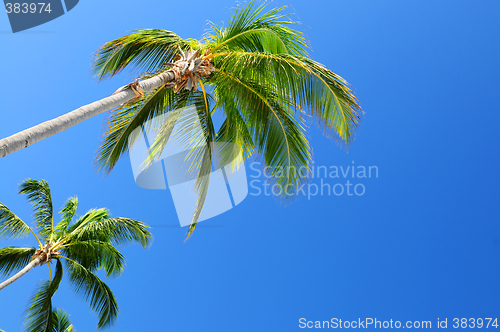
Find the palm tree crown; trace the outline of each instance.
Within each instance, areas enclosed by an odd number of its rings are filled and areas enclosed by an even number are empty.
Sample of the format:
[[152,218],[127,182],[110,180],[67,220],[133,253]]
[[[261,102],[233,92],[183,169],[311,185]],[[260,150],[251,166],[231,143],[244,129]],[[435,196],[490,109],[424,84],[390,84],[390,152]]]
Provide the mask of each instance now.
[[[123,271],[125,257],[117,250],[116,245],[135,241],[145,247],[150,243],[152,236],[145,224],[139,221],[127,218],[111,217],[109,211],[103,208],[90,210],[82,216],[77,216],[78,200],[75,196],[67,200],[60,212],[62,218],[58,225],[54,223],[54,214],[50,189],[47,181],[28,179],[20,185],[20,193],[26,194],[35,212],[35,228],[33,229],[4,205],[0,202],[0,237],[25,237],[31,233],[37,240],[39,246],[30,248],[8,247],[0,249],[0,273],[7,275],[19,270],[16,275],[0,284],[0,290],[15,281],[34,267],[44,265],[48,267],[51,280],[42,283],[28,310],[28,322],[29,330],[38,331],[49,331],[48,327],[52,326],[52,312],[51,299],[58,287],[63,275],[63,261],[71,283],[77,292],[81,293],[99,317],[98,328],[112,324],[117,317],[119,309],[111,289],[94,273],[102,268],[108,276],[118,275]],[[54,275],[51,267],[54,260],[56,264]]]
[[[306,127],[309,118],[314,118],[327,135],[348,145],[353,139],[363,112],[347,82],[321,64],[309,58],[304,35],[291,27],[300,23],[284,13],[286,6],[266,11],[266,4],[258,5],[253,1],[246,5],[235,9],[226,27],[220,27],[214,24],[202,40],[184,39],[171,31],[154,29],[139,30],[104,44],[96,53],[93,67],[97,78],[103,79],[117,74],[127,67],[135,66],[145,71],[141,78],[149,78],[162,73],[172,73],[174,79],[146,93],[130,104],[126,104],[110,113],[96,163],[101,170],[109,172],[134,141],[133,130],[160,114],[164,114],[190,104],[196,104],[204,133],[203,137],[191,138],[193,145],[220,142],[234,143],[240,150],[244,160],[255,154],[263,158],[272,179],[282,188],[293,189],[281,191],[286,195],[293,194],[305,179],[295,170],[309,168],[311,160],[311,147],[306,136]],[[152,146],[150,159],[159,156],[169,137],[171,124],[166,123]],[[216,131],[212,119],[215,113],[222,118],[222,125]],[[202,70],[197,70],[197,65],[203,65]]]

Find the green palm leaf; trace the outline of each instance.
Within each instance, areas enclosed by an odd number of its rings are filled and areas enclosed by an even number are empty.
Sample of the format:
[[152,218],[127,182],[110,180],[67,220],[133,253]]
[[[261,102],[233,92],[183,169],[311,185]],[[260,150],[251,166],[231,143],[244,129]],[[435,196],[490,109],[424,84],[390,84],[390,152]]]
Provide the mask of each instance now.
[[77,261],[83,266],[91,271],[95,271],[103,268],[106,272],[108,277],[119,275],[123,270],[125,263],[125,258],[113,245],[109,243],[107,237],[103,236],[103,241],[98,241],[97,239],[87,240],[75,240],[70,242],[72,243],[62,250],[62,254],[67,257]]
[[66,233],[68,234],[67,237],[84,227],[88,224],[98,221],[106,219],[110,217],[109,211],[105,208],[98,209],[91,209],[73,223],[69,225]]
[[213,160],[213,145],[216,135],[215,129],[211,117],[211,108],[209,100],[209,96],[206,92],[203,83],[200,82],[202,87],[203,95],[199,97],[203,97],[203,106],[200,106],[201,102],[197,103],[197,109],[203,110],[199,114],[199,119],[204,136],[204,145],[200,155],[201,159],[199,169],[195,183],[195,188],[198,194],[197,202],[191,223],[187,233],[186,240],[190,237],[196,226],[201,214],[208,192]]
[[177,94],[173,93],[172,89],[166,89],[163,86],[147,94],[139,101],[131,105],[126,105],[110,113],[108,121],[106,125],[106,133],[96,161],[97,168],[110,172],[122,154],[128,150],[130,142],[134,142],[138,137],[131,137],[135,129],[139,127],[156,116],[163,113],[170,108],[182,104],[182,97]]
[[[279,100],[279,97],[271,86],[267,86],[244,79],[235,77],[218,70],[214,77],[216,83],[218,97],[225,103],[231,103],[231,99],[240,100],[238,109],[241,117],[249,124],[250,135],[258,150],[263,156],[265,161],[268,166],[275,181],[282,189],[281,193],[286,196],[285,189],[292,186],[288,191],[290,195],[303,181],[305,177],[299,177],[295,171],[303,168],[307,169],[311,158],[310,147],[304,133],[304,125],[302,119],[295,110]],[[247,146],[241,146],[242,151]],[[226,91],[230,91],[229,95]]]
[[62,279],[63,272],[61,263],[57,258],[56,272],[52,281],[46,281],[42,282],[36,294],[31,299],[31,304],[27,310],[26,315],[26,330],[32,332],[52,332],[53,328],[52,311],[52,303],[51,299],[57,290]]
[[136,242],[145,247],[150,243],[152,236],[148,230],[149,226],[139,221],[133,219],[117,217],[119,218],[107,218],[92,220],[79,226],[78,228],[71,232],[71,237],[79,240],[94,239],[107,239],[119,245],[131,242]]
[[112,325],[115,321],[118,315],[119,309],[115,298],[110,288],[99,278],[93,273],[83,266],[75,261],[71,260],[66,261],[70,276],[70,281],[77,292],[81,292],[89,303],[92,309],[97,312],[99,319],[98,328],[106,327]]
[[174,57],[177,53],[179,47],[184,48],[188,47],[189,43],[174,33],[170,31],[155,29],[137,30],[130,34],[114,40],[103,45],[96,53],[93,68],[96,76],[100,79],[117,74],[125,68],[131,65],[143,67],[147,71],[155,71],[165,63],[172,62]]
[[10,210],[4,204],[0,203],[0,237],[4,237],[8,238],[13,237],[17,237],[21,238],[27,236],[31,230],[29,226]]
[[71,197],[73,198],[68,199],[60,212],[62,215],[62,219],[57,225],[54,230],[54,232],[61,236],[65,234],[75,215],[78,208],[78,198],[76,197]]
[[217,52],[230,51],[268,52],[277,53],[287,53],[301,55],[307,55],[305,39],[302,33],[288,27],[287,25],[301,24],[291,19],[289,14],[282,13],[289,6],[284,6],[272,9],[267,12],[263,12],[268,5],[265,3],[258,5],[256,1],[251,1],[248,5],[235,8],[232,16],[229,21],[228,26],[225,28],[212,24],[212,33],[206,38],[213,51],[217,50]]
[[28,200],[32,204],[35,211],[35,221],[38,231],[41,235],[41,239],[45,240],[49,238],[53,230],[53,209],[50,189],[48,183],[44,180],[39,181],[31,179],[27,179],[21,183],[19,193],[27,194]]
[[241,80],[246,78],[251,79],[258,85],[273,84],[282,103],[289,103],[296,106],[299,111],[306,109],[309,114],[316,117],[320,126],[324,128],[327,134],[332,134],[349,144],[352,139],[361,119],[362,111],[355,96],[349,86],[343,78],[330,71],[320,64],[305,57],[293,56],[292,55],[249,52],[234,52],[227,54],[222,54],[213,59],[219,67],[218,71]]
[[30,262],[35,252],[35,248],[4,247],[0,249],[0,273],[6,276],[12,273],[12,272],[20,270]]
[[[185,113],[180,110],[174,113],[170,110],[170,115],[159,128],[157,136],[150,148],[150,154],[145,163],[149,165],[159,158],[167,143],[171,139],[172,131],[177,124],[181,129],[177,133],[175,138],[180,145],[184,147],[193,147],[186,157],[185,163],[190,163],[189,172],[196,173],[195,189],[198,194],[197,201],[190,228],[188,230],[186,240],[190,236],[198,221],[208,192],[213,157],[212,152],[216,134],[211,116],[212,110],[213,97],[206,92],[203,82],[200,81],[201,90],[191,92],[187,91],[178,94],[179,98],[178,102],[171,106],[178,108],[184,107],[188,104],[196,106],[197,113],[185,112]],[[193,132],[191,129],[195,123],[201,125],[201,131],[197,131]]]
[[[176,99],[172,102],[168,102],[165,109],[157,111],[155,115],[164,114],[170,115],[160,123],[157,136],[151,144],[150,154],[146,161],[148,166],[160,156],[170,138],[175,125],[181,127],[175,138],[181,146],[185,147],[190,146],[194,148],[204,145],[215,137],[215,133],[212,122],[210,105],[213,103],[213,98],[209,93],[205,94],[201,91],[188,91],[184,90],[177,94],[173,94]],[[196,106],[197,114],[190,112],[182,112],[181,108],[191,105]],[[202,132],[194,132],[190,129],[195,123],[201,125]],[[146,132],[150,128],[144,128]],[[200,158],[194,160],[200,162]],[[137,121],[136,125],[142,124]]]
[[[221,143],[231,143],[237,145],[242,155],[242,159],[247,160],[253,153],[255,149],[255,144],[250,133],[250,129],[245,122],[245,120],[242,115],[230,100],[225,103],[223,107],[226,118],[219,129],[216,136],[216,142]],[[222,160],[223,164],[225,160],[230,160],[226,158]]]

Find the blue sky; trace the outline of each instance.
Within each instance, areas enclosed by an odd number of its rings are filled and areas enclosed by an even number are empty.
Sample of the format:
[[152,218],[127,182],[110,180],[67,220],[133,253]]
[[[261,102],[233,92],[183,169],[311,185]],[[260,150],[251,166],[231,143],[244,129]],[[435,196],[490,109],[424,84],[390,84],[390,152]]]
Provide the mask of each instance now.
[[[154,243],[147,251],[134,244],[123,248],[128,264],[122,276],[108,281],[118,299],[122,311],[113,331],[299,331],[299,319],[315,320],[374,318],[379,320],[422,321],[448,318],[449,329],[453,318],[500,317],[500,229],[498,213],[499,187],[499,156],[500,50],[498,46],[500,2],[494,1],[313,1],[279,0],[270,5],[291,4],[312,47],[311,56],[351,82],[367,115],[348,154],[312,127],[310,133],[316,165],[347,167],[353,165],[378,166],[378,178],[351,180],[366,187],[364,195],[319,196],[302,198],[285,207],[268,195],[248,196],[240,205],[224,214],[203,222],[189,241],[183,243],[186,228],[180,228],[169,191],[145,190],[135,186],[129,162],[125,157],[108,177],[98,173],[92,163],[100,140],[104,115],[97,116],[68,130],[0,160],[0,200],[27,221],[32,213],[24,197],[16,194],[19,182],[29,177],[49,181],[56,206],[72,195],[80,197],[80,213],[95,207],[108,207],[114,215],[141,219],[153,226]],[[98,84],[89,71],[92,54],[102,44],[134,29],[159,28],[171,30],[183,37],[201,38],[209,20],[218,23],[226,21],[235,2],[218,0],[206,2],[82,0],[71,12],[53,21],[23,33],[11,34],[6,14],[0,14],[1,72],[0,106],[2,138],[106,96],[136,77],[130,71]],[[21,331],[23,312],[39,280],[48,278],[47,268],[37,268],[0,293],[0,328],[8,332]],[[68,311],[77,331],[94,331],[98,320],[83,300],[64,282],[54,299],[54,304]],[[16,241],[0,240],[0,246],[35,244],[33,238]],[[331,185],[346,179],[326,179]]]

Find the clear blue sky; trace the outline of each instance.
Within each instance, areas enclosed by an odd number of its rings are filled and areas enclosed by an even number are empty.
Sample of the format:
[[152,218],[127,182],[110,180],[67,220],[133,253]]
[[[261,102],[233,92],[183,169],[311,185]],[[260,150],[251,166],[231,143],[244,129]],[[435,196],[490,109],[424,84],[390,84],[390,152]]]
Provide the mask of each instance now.
[[[69,196],[79,195],[81,212],[94,207],[108,207],[114,215],[136,218],[153,225],[154,243],[147,251],[135,245],[122,248],[128,260],[123,276],[108,281],[119,301],[121,312],[115,331],[299,331],[299,319],[315,320],[374,318],[381,320],[430,320],[445,319],[461,318],[500,317],[500,263],[499,186],[500,98],[499,67],[500,1],[316,1],[278,0],[275,5],[292,4],[312,47],[311,56],[351,82],[367,115],[348,154],[323,136],[319,129],[310,129],[316,165],[347,167],[353,165],[378,166],[379,178],[350,180],[364,185],[367,191],[361,196],[320,196],[301,199],[285,207],[269,196],[248,196],[239,206],[220,216],[203,222],[189,241],[183,243],[186,228],[180,228],[169,191],[144,190],[135,186],[129,162],[124,158],[107,178],[97,173],[92,163],[99,143],[104,115],[97,116],[71,129],[0,160],[0,200],[27,221],[32,213],[24,197],[16,194],[19,182],[29,177],[49,181],[57,207]],[[111,80],[97,84],[89,71],[92,53],[102,44],[137,28],[159,28],[171,30],[183,37],[201,38],[208,20],[218,23],[227,20],[233,1],[108,1],[82,0],[69,14],[24,33],[11,34],[6,13],[0,14],[1,75],[0,104],[2,138],[103,97],[134,78],[132,71]],[[23,312],[38,280],[48,278],[47,268],[38,268],[0,293],[0,327],[8,332],[21,331]],[[77,331],[93,331],[98,321],[84,301],[64,281],[53,303],[69,312]],[[0,240],[0,246],[34,244],[33,238],[17,241]],[[345,179],[326,179],[332,185]]]

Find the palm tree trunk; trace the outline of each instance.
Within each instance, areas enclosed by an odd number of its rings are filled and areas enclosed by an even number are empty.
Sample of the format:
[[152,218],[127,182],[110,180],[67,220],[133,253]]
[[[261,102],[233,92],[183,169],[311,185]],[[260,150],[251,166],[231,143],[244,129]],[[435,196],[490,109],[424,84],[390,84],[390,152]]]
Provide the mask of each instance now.
[[[125,90],[79,108],[75,110],[51,120],[47,121],[8,137],[0,140],[0,158],[4,157],[9,154],[27,147],[35,143],[71,127],[91,117],[104,112],[132,100],[135,96],[133,92],[129,89]],[[174,73],[169,70],[151,78],[141,81],[140,85],[143,90],[152,90],[174,80]]]
[[37,257],[26,266],[23,269],[13,276],[0,284],[0,290],[1,290],[9,285],[21,277],[29,271],[40,264],[42,260],[40,257]]

